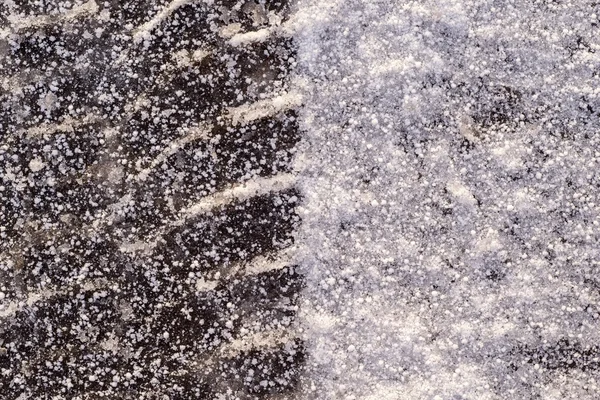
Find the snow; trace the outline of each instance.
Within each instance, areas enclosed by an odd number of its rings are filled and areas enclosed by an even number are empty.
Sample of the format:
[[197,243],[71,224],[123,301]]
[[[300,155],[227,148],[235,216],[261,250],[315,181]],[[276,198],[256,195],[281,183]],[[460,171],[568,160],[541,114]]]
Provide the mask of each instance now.
[[37,158],[33,158],[29,163],[29,167],[32,172],[37,172],[45,168],[45,165],[41,159]]
[[[307,397],[322,399],[467,399],[598,398],[598,363],[585,357],[598,357],[598,298],[599,233],[598,174],[598,72],[600,68],[597,5],[588,1],[556,2],[528,1],[332,1],[300,0],[296,17],[299,53],[295,84],[304,101],[300,119],[305,138],[296,160],[304,199],[299,210],[303,222],[297,237],[300,264],[307,279],[301,310],[301,324],[309,350]],[[574,360],[567,367],[547,360]]]

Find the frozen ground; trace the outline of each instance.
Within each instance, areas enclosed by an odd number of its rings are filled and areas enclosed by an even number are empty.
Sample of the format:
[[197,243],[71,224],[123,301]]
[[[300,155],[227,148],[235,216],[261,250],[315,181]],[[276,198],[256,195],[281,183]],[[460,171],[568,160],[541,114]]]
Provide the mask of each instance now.
[[599,179],[600,4],[582,0],[437,1],[297,0],[227,0],[0,1],[0,375],[0,399],[208,399],[504,400],[599,399]]
[[302,268],[307,277],[302,306],[302,323],[309,353],[307,397],[322,399],[480,399],[598,399],[600,364],[598,310],[600,292],[599,259],[599,141],[600,6],[590,1],[425,1],[301,0],[297,16],[299,53],[296,85],[305,95],[301,118],[305,141],[296,161],[305,198],[299,212],[303,222],[298,238]]

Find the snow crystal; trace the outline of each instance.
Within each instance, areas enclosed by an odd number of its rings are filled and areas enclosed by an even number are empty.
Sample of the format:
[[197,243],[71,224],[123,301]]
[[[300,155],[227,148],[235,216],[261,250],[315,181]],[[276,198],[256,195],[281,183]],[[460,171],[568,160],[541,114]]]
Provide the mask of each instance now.
[[29,163],[29,167],[32,172],[36,172],[40,171],[45,168],[45,163],[39,158],[33,158]]

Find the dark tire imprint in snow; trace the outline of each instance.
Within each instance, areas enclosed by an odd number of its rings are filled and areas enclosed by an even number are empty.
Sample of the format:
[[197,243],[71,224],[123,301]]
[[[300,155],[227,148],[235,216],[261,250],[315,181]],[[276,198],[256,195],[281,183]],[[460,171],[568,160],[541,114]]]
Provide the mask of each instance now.
[[285,23],[290,8],[286,1],[133,1],[81,2],[61,9],[61,2],[15,2],[14,6],[0,5],[0,72],[0,221],[0,398],[98,399],[291,398],[296,390],[306,353],[293,328],[302,278],[285,258],[299,219],[295,211],[298,198],[290,165],[299,136],[293,105],[254,115],[247,108],[287,93],[287,75],[295,62],[292,40],[276,32],[259,41],[245,40],[243,34]]

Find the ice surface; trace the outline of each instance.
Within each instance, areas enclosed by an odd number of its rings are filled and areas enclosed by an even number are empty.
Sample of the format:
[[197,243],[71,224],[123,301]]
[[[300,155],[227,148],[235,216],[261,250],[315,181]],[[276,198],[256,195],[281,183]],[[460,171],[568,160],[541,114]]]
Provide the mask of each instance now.
[[0,400],[175,399],[274,399],[295,396],[306,352],[294,326],[303,279],[296,271],[291,252],[299,194],[291,164],[299,137],[297,114],[300,98],[289,90],[289,75],[295,62],[287,1],[221,0],[138,0],[118,1],[80,0],[0,1]]

